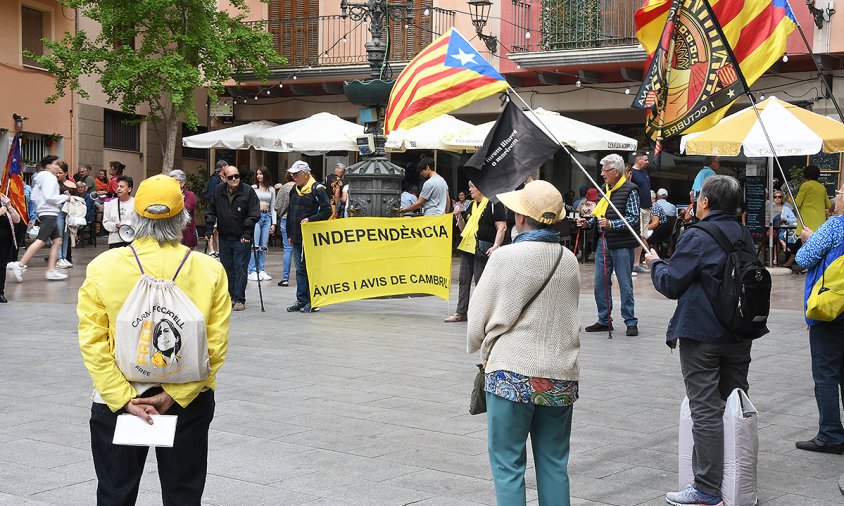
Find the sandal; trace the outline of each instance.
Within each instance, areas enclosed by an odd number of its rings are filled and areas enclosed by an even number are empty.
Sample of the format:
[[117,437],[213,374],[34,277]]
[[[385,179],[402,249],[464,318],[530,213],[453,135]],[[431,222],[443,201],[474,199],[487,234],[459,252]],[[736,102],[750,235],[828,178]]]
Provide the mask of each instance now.
[[289,286],[289,284],[288,280],[282,280],[278,282],[278,286]]

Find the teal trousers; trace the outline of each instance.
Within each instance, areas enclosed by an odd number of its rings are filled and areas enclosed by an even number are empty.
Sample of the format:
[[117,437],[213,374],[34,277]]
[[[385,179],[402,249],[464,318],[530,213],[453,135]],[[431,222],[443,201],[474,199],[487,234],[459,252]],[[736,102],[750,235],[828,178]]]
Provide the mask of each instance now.
[[525,475],[527,457],[525,445],[530,434],[535,466],[539,506],[570,506],[570,494],[567,467],[569,457],[572,414],[572,407],[548,407],[510,401],[487,392],[488,448],[490,463],[495,486],[497,505],[502,506],[518,506],[526,504]]

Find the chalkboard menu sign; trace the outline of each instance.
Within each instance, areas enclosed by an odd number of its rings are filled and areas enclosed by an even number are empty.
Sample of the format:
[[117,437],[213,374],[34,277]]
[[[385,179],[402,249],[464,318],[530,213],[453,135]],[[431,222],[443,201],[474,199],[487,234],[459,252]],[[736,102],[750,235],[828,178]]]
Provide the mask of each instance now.
[[751,232],[755,242],[762,242],[765,238],[765,230],[766,186],[764,177],[756,176],[748,176],[745,182],[745,195],[746,225]]
[[812,155],[808,157],[807,164],[817,166],[822,171],[833,171],[837,172],[840,171],[841,161],[841,153],[817,153],[819,154]]
[[830,199],[834,198],[835,192],[840,186],[840,172],[822,172],[819,177],[818,181],[826,187]]

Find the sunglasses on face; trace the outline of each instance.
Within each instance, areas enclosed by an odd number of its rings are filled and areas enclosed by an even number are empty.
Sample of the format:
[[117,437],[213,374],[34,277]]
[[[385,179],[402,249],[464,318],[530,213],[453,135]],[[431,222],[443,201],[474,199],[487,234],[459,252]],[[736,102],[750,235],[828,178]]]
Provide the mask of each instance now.
[[232,175],[226,176],[226,179],[233,181],[241,178],[239,174],[234,174]]
[[783,198],[783,195],[774,195],[774,198]]

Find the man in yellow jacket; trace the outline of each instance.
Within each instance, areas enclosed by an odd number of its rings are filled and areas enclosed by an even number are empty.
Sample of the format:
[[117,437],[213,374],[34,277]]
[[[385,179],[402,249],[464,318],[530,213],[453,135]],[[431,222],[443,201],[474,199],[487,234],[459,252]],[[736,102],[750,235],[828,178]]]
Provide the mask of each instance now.
[[[219,263],[206,255],[188,255],[188,249],[180,244],[183,229],[189,220],[178,183],[168,176],[160,175],[146,180],[139,187],[134,204],[137,213],[136,236],[131,248],[119,248],[102,253],[89,264],[85,280],[78,293],[79,342],[84,362],[93,380],[94,389],[90,423],[92,452],[98,481],[97,504],[135,504],[148,448],[112,444],[117,416],[124,413],[136,415],[153,424],[152,415],[165,414],[178,416],[173,448],[155,448],[164,504],[200,504],[206,477],[209,426],[214,414],[215,376],[226,357],[231,307],[225,271]],[[185,383],[131,383],[122,373],[115,359],[117,316],[141,276],[141,266],[145,274],[168,280],[172,279],[204,317],[210,371],[204,380]]]

